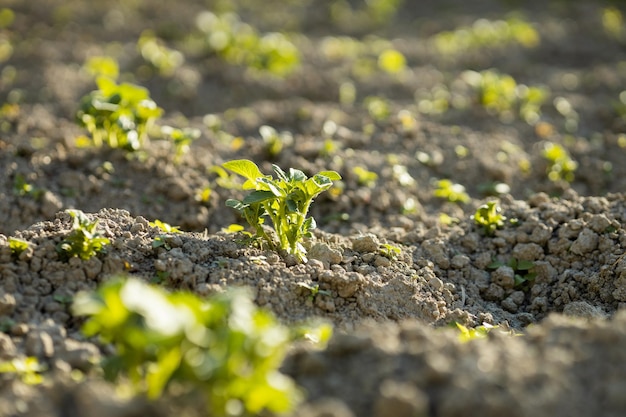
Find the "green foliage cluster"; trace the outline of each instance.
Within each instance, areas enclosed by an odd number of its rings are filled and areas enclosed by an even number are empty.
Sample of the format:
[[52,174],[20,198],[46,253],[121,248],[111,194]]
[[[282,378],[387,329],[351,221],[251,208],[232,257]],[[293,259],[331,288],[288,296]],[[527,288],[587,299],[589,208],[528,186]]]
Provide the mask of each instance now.
[[352,172],[356,175],[358,184],[365,187],[374,188],[378,179],[378,175],[376,172],[370,171],[365,168],[361,166],[357,166],[353,168]]
[[570,182],[574,180],[574,174],[578,166],[577,162],[571,158],[568,151],[562,146],[548,141],[544,146],[542,153],[542,155],[548,162],[547,174],[549,179],[554,182],[563,181]]
[[292,380],[278,371],[286,353],[291,337],[289,330],[278,323],[270,313],[255,306],[247,292],[234,290],[203,299],[194,294],[185,292],[170,292],[135,279],[112,279],[95,292],[78,294],[73,305],[73,314],[88,317],[82,329],[86,337],[98,336],[102,342],[112,344],[116,353],[103,361],[106,379],[121,382],[124,375],[135,393],[144,393],[151,399],[157,398],[174,383],[186,392],[201,392],[206,400],[209,415],[220,416],[257,415],[265,410],[272,412],[290,411],[299,401],[301,394]]
[[170,250],[171,248],[166,238],[168,234],[177,234],[183,232],[176,226],[172,226],[165,222],[160,221],[162,220],[155,219],[154,222],[149,222],[150,226],[158,229],[164,232],[164,234],[161,234],[154,238],[152,243],[152,247],[156,249],[156,248],[163,247],[167,250]]
[[9,237],[8,240],[10,250],[13,257],[19,257],[20,254],[27,250],[29,246],[28,242],[17,238],[11,237]]
[[148,90],[135,84],[127,83],[118,84],[112,78],[101,76],[96,79],[98,89],[83,97],[77,115],[77,123],[88,130],[95,145],[100,148],[104,143],[112,148],[120,148],[131,152],[139,150],[147,137],[149,129],[162,114],[163,110],[151,99]]
[[401,248],[392,244],[386,243],[382,243],[384,244],[380,244],[379,251],[380,254],[385,257],[392,260],[396,259],[401,253]]
[[481,226],[487,236],[492,236],[497,229],[503,227],[506,217],[501,214],[501,208],[496,201],[490,201],[480,206],[479,206],[475,213],[472,217],[476,225]]
[[446,55],[454,55],[477,49],[503,47],[515,44],[523,45],[523,47],[530,48],[537,46],[540,41],[540,36],[532,24],[523,19],[516,17],[511,17],[505,20],[496,20],[478,19],[470,26],[461,27],[453,31],[447,31],[439,33],[432,38],[432,42],[439,53]]
[[[341,176],[335,171],[323,171],[309,178],[300,170],[290,168],[288,173],[284,172],[279,166],[272,165],[277,178],[262,173],[256,164],[248,160],[233,160],[223,164],[223,167],[245,178],[244,190],[254,190],[242,200],[228,199],[226,205],[234,208],[241,212],[249,225],[255,229],[257,238],[263,238],[271,248],[283,250],[295,256],[299,261],[306,262],[306,250],[302,244],[303,238],[311,236],[311,232],[316,226],[315,220],[311,217],[307,217],[310,206],[316,196],[330,188],[335,180],[340,180]],[[279,242],[277,247],[271,237],[267,235],[263,227],[266,215],[271,219],[274,230]]]
[[102,237],[97,230],[98,220],[91,222],[85,214],[79,210],[67,210],[73,220],[72,229],[66,238],[56,246],[57,251],[61,257],[67,260],[72,257],[76,256],[86,261],[98,253],[104,251],[104,247],[110,244],[110,240],[106,237]]
[[22,382],[28,385],[38,385],[45,381],[41,373],[47,370],[46,366],[40,363],[36,357],[26,357],[24,358],[15,358],[9,361],[0,361],[0,374],[13,374],[20,378]]
[[298,48],[283,33],[275,33],[259,34],[255,28],[241,21],[238,15],[231,13],[219,15],[206,11],[197,18],[197,26],[204,35],[208,48],[230,64],[244,66],[251,69],[281,77],[288,76],[300,66],[300,54]]
[[444,179],[438,180],[435,183],[436,188],[432,194],[436,197],[441,198],[453,203],[468,203],[470,200],[470,198],[466,191],[464,186],[460,184],[454,183],[448,179]]
[[174,145],[175,149],[174,161],[179,162],[185,153],[189,151],[191,143],[200,137],[201,133],[200,130],[193,128],[184,128],[182,129],[169,126],[161,126],[161,133],[170,139]]
[[173,75],[176,69],[180,67],[184,62],[184,55],[179,51],[166,47],[161,40],[157,38],[152,31],[146,29],[141,35],[137,43],[137,47],[143,58],[149,63],[158,71],[160,75],[168,77]]
[[363,105],[366,109],[371,117],[376,121],[383,121],[388,119],[391,114],[391,106],[388,100],[382,97],[374,96],[369,96],[365,98]]
[[264,142],[267,153],[269,157],[274,158],[280,154],[285,146],[290,146],[293,142],[293,137],[290,131],[277,132],[275,128],[267,125],[264,125],[259,128],[259,132]]
[[490,114],[494,114],[506,119],[512,119],[517,111],[521,118],[530,124],[535,124],[539,119],[541,107],[549,95],[548,91],[541,87],[518,84],[512,76],[500,73],[496,70],[485,70],[480,72],[472,71],[466,71],[462,74],[461,78],[474,89],[478,96],[478,101]]
[[469,328],[457,322],[455,322],[451,325],[455,327],[459,330],[459,340],[463,343],[478,339],[483,339],[487,338],[489,332],[499,326],[494,326],[487,323],[481,325],[474,328]]

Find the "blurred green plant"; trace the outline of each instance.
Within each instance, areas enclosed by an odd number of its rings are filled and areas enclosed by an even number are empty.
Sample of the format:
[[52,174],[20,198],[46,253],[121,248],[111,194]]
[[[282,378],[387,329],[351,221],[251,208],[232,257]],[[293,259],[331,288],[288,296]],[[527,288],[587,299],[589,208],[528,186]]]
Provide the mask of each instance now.
[[13,257],[16,258],[20,256],[21,254],[29,248],[29,242],[17,238],[11,237],[9,237],[8,240],[10,250]]
[[515,17],[511,17],[504,20],[496,20],[478,19],[470,26],[464,26],[452,31],[448,31],[442,32],[432,37],[431,40],[437,51],[444,55],[455,55],[478,49],[487,48],[500,48],[515,44],[528,48],[536,47],[540,42],[540,38],[539,34],[532,24],[521,18]]
[[27,357],[23,358],[17,358],[7,361],[0,361],[0,374],[13,374],[20,378],[22,382],[28,385],[38,385],[44,382],[44,378],[41,373],[46,371],[47,367],[43,364],[40,363],[36,357]]
[[506,120],[512,120],[516,113],[529,124],[533,125],[539,121],[541,112],[541,107],[550,94],[547,88],[518,84],[512,76],[500,73],[496,70],[485,70],[480,72],[472,71],[465,71],[460,77],[475,90],[479,104],[485,108],[489,114],[497,115]]
[[388,119],[391,114],[391,106],[388,100],[382,97],[374,96],[367,96],[364,101],[363,104],[372,118],[377,121],[383,121]]
[[184,55],[179,51],[169,48],[159,39],[155,35],[151,30],[146,30],[142,32],[137,43],[137,47],[142,57],[156,69],[160,75],[167,77],[171,77],[174,73],[184,62]]
[[496,201],[490,201],[480,206],[479,206],[472,218],[477,226],[481,226],[486,235],[493,236],[496,230],[503,227],[506,217],[501,214],[501,208]]
[[455,183],[448,179],[443,179],[435,181],[436,188],[432,194],[436,197],[441,198],[453,203],[467,203],[471,200],[468,194],[467,194],[463,185]]
[[378,175],[376,172],[370,171],[365,168],[360,166],[357,166],[353,168],[352,172],[356,175],[358,184],[370,188],[374,188],[378,179]]
[[383,256],[391,260],[395,260],[401,253],[401,248],[395,245],[387,243],[382,243],[379,247],[379,253]]
[[[242,200],[230,199],[226,201],[226,205],[240,211],[250,226],[255,229],[257,237],[264,239],[270,248],[283,250],[295,256],[298,261],[307,262],[306,250],[302,244],[303,238],[311,236],[311,231],[317,226],[313,217],[307,217],[310,206],[316,196],[332,187],[333,181],[340,180],[341,176],[336,171],[322,171],[309,178],[301,171],[290,167],[288,174],[277,165],[273,165],[276,179],[269,175],[264,175],[252,161],[246,160],[233,160],[223,164],[223,167],[245,178],[243,190],[254,190]],[[273,240],[263,228],[265,216],[271,219],[274,231],[280,243],[276,246]]]
[[549,179],[554,182],[562,181],[571,182],[574,180],[575,176],[574,174],[578,166],[577,162],[571,158],[568,151],[561,145],[550,142],[546,142],[542,151],[542,156],[548,161],[547,174]]
[[208,48],[229,64],[243,66],[255,71],[281,77],[286,77],[300,67],[300,53],[296,45],[289,40],[287,36],[281,33],[273,33],[259,34],[255,28],[241,21],[238,15],[231,13],[217,15],[207,10],[198,16],[197,27],[203,34]]
[[182,129],[169,126],[161,126],[161,133],[171,140],[175,149],[174,161],[180,162],[184,154],[185,154],[189,151],[191,143],[200,137],[201,133],[199,129],[191,128],[184,128]]
[[82,98],[76,118],[78,124],[88,130],[95,146],[100,147],[105,144],[112,148],[120,148],[130,152],[139,150],[148,136],[149,129],[163,112],[150,97],[148,90],[142,87],[128,83],[117,84],[113,79],[105,76],[99,76],[96,81],[98,88]]
[[67,210],[73,221],[71,230],[65,239],[58,244],[56,249],[62,259],[67,260],[75,256],[86,261],[98,253],[104,251],[105,247],[110,244],[110,240],[106,237],[102,237],[97,230],[98,220],[91,222],[85,214],[79,210]]
[[275,413],[290,411],[300,400],[302,395],[292,380],[279,372],[290,341],[290,331],[278,323],[270,313],[255,307],[248,292],[241,290],[232,290],[204,299],[187,292],[167,292],[161,288],[132,278],[124,279],[117,277],[100,286],[96,292],[77,294],[73,306],[73,314],[88,317],[81,331],[88,337],[98,336],[101,342],[112,344],[116,352],[102,363],[106,378],[123,384],[126,376],[132,390],[137,393],[145,393],[149,399],[156,399],[174,383],[185,392],[200,392],[205,396],[209,414],[216,416],[258,415],[266,410]]
[[267,154],[270,158],[274,158],[278,156],[285,146],[289,146],[293,144],[293,137],[290,131],[277,132],[275,128],[267,125],[264,125],[259,128],[259,132],[264,143]]
[[479,339],[483,339],[487,338],[489,332],[494,329],[498,327],[485,323],[481,325],[474,328],[469,328],[457,322],[452,322],[451,326],[456,328],[459,332],[459,339],[462,343],[466,343],[470,341]]

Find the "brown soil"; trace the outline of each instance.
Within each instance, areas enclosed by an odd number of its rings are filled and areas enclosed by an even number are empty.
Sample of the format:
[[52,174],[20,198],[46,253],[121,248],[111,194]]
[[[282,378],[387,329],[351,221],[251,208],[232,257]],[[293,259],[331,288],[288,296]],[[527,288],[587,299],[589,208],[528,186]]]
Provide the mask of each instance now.
[[[325,352],[299,346],[289,354],[283,370],[308,392],[307,401],[294,412],[294,416],[618,416],[626,414],[626,267],[624,131],[625,123],[613,108],[626,84],[624,27],[620,41],[602,29],[603,2],[485,1],[469,6],[463,1],[406,2],[394,21],[380,28],[332,25],[328,2],[268,2],[261,10],[251,2],[239,1],[241,18],[263,30],[296,30],[306,35],[297,41],[303,57],[302,69],[285,79],[254,76],[211,55],[185,50],[197,13],[207,9],[207,1],[64,1],[26,2],[5,0],[0,5],[15,11],[15,23],[0,33],[14,45],[11,57],[0,68],[0,102],[6,102],[0,121],[0,360],[34,355],[51,369],[45,384],[30,387],[9,375],[0,376],[0,416],[64,416],[199,415],[193,406],[171,394],[155,403],[115,397],[114,388],[90,372],[80,383],[71,378],[73,368],[86,372],[107,349],[83,337],[64,300],[121,273],[152,280],[166,270],[163,286],[208,295],[230,286],[251,286],[257,304],[271,310],[287,325],[318,317],[333,322],[336,333]],[[311,173],[332,168],[342,174],[341,192],[321,194],[311,209],[319,228],[307,244],[310,262],[298,265],[272,252],[244,245],[221,229],[243,221],[223,202],[242,193],[221,187],[213,167],[235,158],[253,159],[268,173],[273,163]],[[155,101],[167,111],[162,124],[198,128],[203,133],[180,162],[173,159],[170,143],[154,139],[140,156],[130,158],[120,150],[77,148],[75,138],[86,133],[73,123],[77,102],[94,84],[80,68],[87,56],[114,54],[128,78],[149,88]],[[505,122],[476,105],[431,116],[417,111],[416,97],[425,97],[436,83],[453,83],[463,71],[491,68],[513,75],[520,84],[549,86],[551,97],[542,110],[541,119],[553,127],[550,134],[515,117]],[[361,38],[372,31],[406,54],[409,69],[399,77],[379,73],[353,80],[359,96],[353,106],[338,103],[340,85],[352,76],[350,62],[330,62],[320,51],[325,36],[350,35]],[[541,44],[531,49],[515,46],[468,51],[452,59],[437,55],[427,38],[481,18],[501,19],[512,11],[523,12],[541,34]],[[71,228],[70,207],[88,213],[112,244],[107,252],[89,260],[60,261],[55,248]],[[143,29],[152,29],[170,46],[184,51],[186,62],[169,77],[149,73],[134,45]],[[488,198],[484,185],[505,182],[511,190],[497,198],[505,216],[517,221],[487,237],[470,218]],[[567,146],[578,166],[572,183],[550,181],[542,149],[547,141]],[[457,205],[434,197],[433,180],[447,178],[465,186],[472,201]],[[275,157],[269,155],[257,129],[264,124],[292,133],[294,141]],[[455,321],[470,328],[486,323],[519,333],[492,331],[487,339],[463,343],[447,325]],[[492,261],[512,261],[533,261],[536,278],[526,286],[516,286],[511,267],[491,268]],[[375,122],[361,103],[371,94],[389,98],[391,117]],[[148,224],[156,218],[186,231],[167,238],[169,249],[151,246],[161,232]],[[578,128],[568,133],[565,118],[551,102],[561,96],[577,111]],[[356,165],[379,174],[372,187],[360,184],[353,170]],[[30,242],[30,248],[15,259],[7,245],[11,236]],[[20,175],[40,193],[21,195],[14,188]],[[385,242],[402,249],[396,258],[386,256],[379,250]],[[221,131],[207,127],[207,113],[222,118]],[[398,112],[410,109],[416,122],[407,127]],[[339,145],[329,156],[322,151],[327,137]],[[322,292],[313,298],[303,284],[318,285]],[[205,187],[212,189],[208,202],[197,197]],[[451,225],[441,221],[441,212],[456,219]],[[233,147],[233,137],[243,137],[243,147]]]

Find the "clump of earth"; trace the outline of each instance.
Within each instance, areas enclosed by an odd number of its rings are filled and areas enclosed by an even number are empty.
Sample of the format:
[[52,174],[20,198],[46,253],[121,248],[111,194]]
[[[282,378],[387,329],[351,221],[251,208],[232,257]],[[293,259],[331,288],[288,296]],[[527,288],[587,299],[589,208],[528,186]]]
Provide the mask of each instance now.
[[[275,1],[260,9],[251,2],[237,2],[240,17],[264,31],[299,31],[302,66],[286,78],[253,75],[212,55],[189,54],[171,76],[148,72],[135,43],[145,28],[154,31],[172,47],[184,45],[199,12],[221,8],[220,2],[140,0],[132,3],[47,0],[43,3],[8,1],[16,19],[0,36],[12,43],[12,55],[2,64],[0,137],[0,362],[31,355],[48,366],[47,382],[32,386],[9,374],[0,374],[0,414],[10,416],[79,415],[83,416],[202,415],[198,408],[171,394],[155,402],[117,397],[114,386],[92,371],[96,359],[111,354],[107,347],[83,336],[67,302],[80,291],[91,291],[114,276],[131,275],[173,290],[184,289],[205,297],[232,287],[250,287],[256,304],[273,312],[286,326],[312,320],[332,322],[335,334],[324,351],[297,344],[290,352],[282,368],[308,395],[293,416],[577,416],[626,414],[626,271],[624,119],[614,108],[626,83],[624,26],[621,37],[608,34],[602,20],[605,5],[590,1],[552,2],[405,2],[391,22],[373,27],[332,25],[329,1],[287,6]],[[228,225],[245,222],[224,201],[244,195],[213,168],[239,157],[254,160],[268,174],[273,163],[311,173],[335,169],[344,179],[314,201],[311,211],[319,227],[306,243],[309,261],[301,265],[277,252],[246,244],[240,235],[227,232]],[[149,88],[153,99],[165,109],[164,124],[200,129],[201,135],[179,161],[167,140],[152,140],[135,156],[118,149],[79,147],[77,138],[87,134],[73,122],[79,98],[94,88],[93,80],[81,69],[86,57],[114,54],[128,78]],[[462,71],[492,68],[513,75],[519,83],[548,86],[552,99],[541,109],[542,124],[501,118],[476,106],[435,114],[418,111],[417,101],[436,84],[452,83]],[[500,19],[519,12],[537,29],[542,41],[532,49],[515,46],[470,50],[453,58],[436,55],[427,39],[436,33],[471,24],[479,19]],[[366,39],[369,33],[388,40],[407,57],[407,68],[401,77],[377,73],[358,78],[347,64],[331,62],[319,51],[326,36],[347,36]],[[61,259],[56,248],[73,226],[67,209],[82,209],[112,245],[90,260]],[[567,147],[577,166],[572,181],[550,179],[542,151],[548,141]],[[507,221],[491,236],[472,219],[479,205],[496,200]],[[470,198],[464,204],[434,197],[434,182],[443,178],[464,186]],[[266,124],[290,137],[278,154],[270,154],[258,130]],[[374,94],[389,101],[390,117],[377,121],[362,103]],[[485,339],[463,342],[451,322],[470,328],[496,326]],[[346,80],[352,80],[358,94],[354,104],[339,103],[339,91]],[[157,219],[178,227],[184,232],[165,234],[166,245],[152,245],[164,232],[150,223]],[[574,131],[560,108],[563,98],[575,109],[577,125]],[[29,248],[16,257],[9,248],[10,236],[29,242]],[[374,182],[363,183],[354,171],[358,166],[378,175]],[[494,195],[494,183],[508,186]],[[532,273],[518,266],[532,264]]]

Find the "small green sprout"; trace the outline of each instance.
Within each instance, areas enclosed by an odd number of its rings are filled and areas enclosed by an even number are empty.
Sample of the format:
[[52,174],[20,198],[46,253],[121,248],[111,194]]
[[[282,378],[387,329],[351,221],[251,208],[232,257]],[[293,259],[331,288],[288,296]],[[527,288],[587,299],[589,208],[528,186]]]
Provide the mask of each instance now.
[[526,291],[530,289],[530,286],[536,277],[536,273],[531,271],[535,266],[534,262],[525,260],[519,260],[512,258],[506,263],[496,260],[495,260],[487,267],[494,270],[502,266],[508,266],[514,270],[514,288]]
[[378,179],[378,174],[372,171],[370,171],[365,168],[360,166],[353,167],[353,172],[357,177],[357,181],[359,185],[371,188],[374,188]]
[[40,374],[48,369],[42,364],[41,365],[36,357],[27,357],[25,358],[16,358],[9,361],[0,361],[0,374],[6,373],[7,374],[16,374],[26,385],[38,385],[44,382],[44,377]]
[[181,129],[168,126],[161,126],[161,133],[167,136],[172,142],[174,144],[175,150],[174,160],[179,163],[183,155],[189,151],[191,143],[201,136],[200,130],[192,128],[187,128]]
[[162,41],[155,36],[153,32],[149,30],[145,30],[141,35],[137,43],[137,47],[143,58],[158,70],[159,74],[163,76],[169,77],[173,75],[176,69],[180,67],[184,62],[184,57],[182,53],[176,50],[171,49],[164,45]]
[[[332,187],[333,181],[340,180],[341,176],[335,171],[323,171],[309,178],[300,170],[290,168],[288,173],[284,172],[279,166],[272,165],[277,178],[262,173],[256,164],[248,160],[234,160],[222,164],[225,168],[245,178],[244,190],[254,190],[242,200],[228,199],[225,204],[241,212],[251,227],[255,229],[257,237],[263,238],[271,248],[283,250],[295,256],[299,261],[306,262],[306,250],[302,244],[303,238],[311,236],[311,232],[316,226],[315,220],[311,217],[307,217],[310,206],[316,196]],[[262,227],[266,216],[270,218],[279,243],[277,247]]]
[[440,198],[445,199],[450,202],[457,203],[467,203],[471,200],[468,194],[467,194],[463,185],[455,183],[448,179],[443,179],[435,182],[436,188],[433,193],[434,196]]
[[325,349],[333,334],[333,327],[331,323],[323,322],[318,322],[306,323],[294,326],[291,330],[292,332],[292,339],[297,340],[305,340],[311,343],[315,349]]
[[379,121],[383,121],[389,118],[391,114],[391,110],[390,106],[389,101],[384,98],[375,96],[367,96],[364,101],[364,106],[367,110],[369,114],[374,120]]
[[269,156],[273,158],[279,155],[285,146],[290,146],[293,142],[293,137],[291,133],[286,131],[278,133],[272,126],[264,125],[259,128],[259,132],[265,144],[266,150]]
[[135,279],[122,279],[118,277],[108,281],[93,292],[76,294],[72,312],[77,316],[88,316],[81,332],[88,337],[98,336],[102,343],[112,344],[115,353],[104,360],[103,365],[106,379],[127,385],[133,392],[145,394],[149,399],[157,399],[173,385],[191,395],[200,395],[205,397],[209,415],[220,417],[235,416],[264,415],[266,409],[271,414],[289,412],[300,400],[302,395],[293,381],[279,371],[293,337],[290,330],[279,323],[270,312],[257,308],[248,292],[235,290],[215,295],[207,299],[188,292],[167,292],[163,288]]
[[165,234],[158,235],[152,242],[152,248],[156,249],[157,248],[162,247],[167,250],[171,250],[171,247],[166,238],[167,238],[166,234],[173,234],[182,233],[182,231],[176,226],[172,226],[155,218],[155,222],[148,222],[151,227],[157,228],[164,232]]
[[527,86],[523,84],[518,84],[514,78],[507,74],[502,74],[495,70],[485,70],[480,72],[472,71],[465,71],[461,76],[464,81],[476,91],[478,101],[490,114],[498,115],[505,120],[511,120],[517,114],[528,123],[533,125],[539,121],[541,107],[549,95],[549,91],[545,88],[536,86]]
[[476,225],[482,226],[486,235],[491,236],[494,234],[497,229],[503,227],[506,217],[501,214],[501,207],[494,201],[490,201],[478,207],[478,208],[472,217]]
[[493,21],[485,19],[480,19],[474,22],[472,26],[463,26],[454,31],[441,32],[433,37],[432,41],[437,50],[442,54],[447,55],[454,55],[477,49],[503,47],[514,44],[518,44],[528,48],[534,47],[540,43],[540,37],[536,29],[528,22],[519,18],[510,18],[505,20],[497,20]]
[[483,325],[473,328],[469,328],[457,322],[452,323],[459,331],[459,340],[463,343],[478,339],[482,339],[486,338],[489,332],[494,329],[498,327],[485,323]]
[[212,190],[210,186],[205,186],[201,188],[196,190],[195,196],[195,200],[200,203],[208,203],[210,199],[212,192]]
[[130,83],[117,84],[113,79],[101,75],[96,81],[98,89],[83,97],[76,118],[78,124],[88,130],[92,137],[93,142],[98,148],[105,144],[112,148],[119,148],[132,152],[139,150],[146,139],[150,128],[153,124],[162,114],[163,110],[157,106],[155,102],[151,100],[147,89]]
[[94,256],[98,253],[104,251],[104,247],[110,244],[110,240],[100,235],[96,230],[98,221],[91,222],[85,214],[79,210],[67,210],[73,220],[72,230],[64,240],[57,245],[57,251],[63,258],[67,260],[72,257],[76,256],[83,260],[87,260]]
[[302,282],[298,282],[297,284],[299,287],[307,289],[310,293],[309,292],[308,299],[312,302],[314,302],[316,298],[319,294],[329,296],[332,294],[327,290],[322,290],[319,288],[319,284],[315,283],[316,284],[309,284]]
[[259,34],[255,28],[241,21],[238,15],[231,13],[217,15],[207,11],[198,16],[197,25],[199,29],[205,36],[207,48],[229,64],[247,67],[251,71],[263,74],[269,74],[279,77],[286,77],[295,71],[300,65],[300,53],[296,45],[290,41],[288,37],[281,33],[273,33]]
[[574,180],[574,174],[579,164],[571,158],[567,150],[563,146],[547,141],[542,152],[542,156],[547,160],[549,165],[547,169],[548,178],[553,182],[564,181],[570,182]]
[[172,226],[169,224],[160,220],[156,219],[155,218],[154,222],[149,222],[149,225],[154,228],[157,228],[166,233],[182,233],[182,231],[176,226]]
[[382,243],[379,248],[379,253],[383,256],[388,258],[389,259],[393,260],[397,258],[401,253],[401,251],[400,247],[390,244],[386,243]]
[[26,241],[17,238],[11,237],[9,237],[8,240],[9,245],[11,252],[11,253],[15,258],[19,257],[19,255],[29,248],[29,243]]

